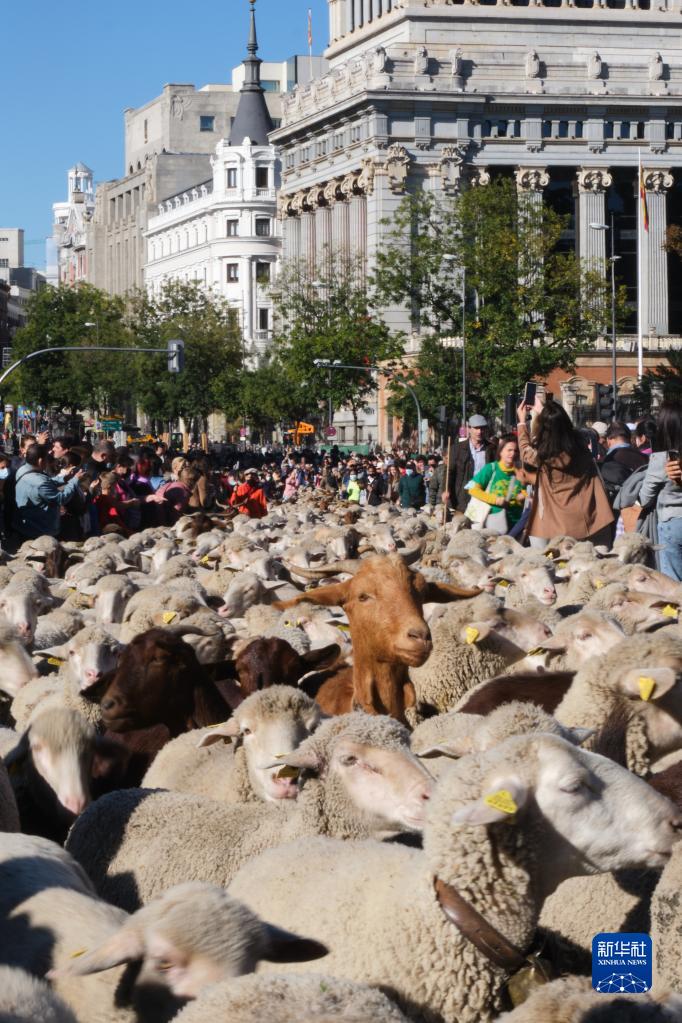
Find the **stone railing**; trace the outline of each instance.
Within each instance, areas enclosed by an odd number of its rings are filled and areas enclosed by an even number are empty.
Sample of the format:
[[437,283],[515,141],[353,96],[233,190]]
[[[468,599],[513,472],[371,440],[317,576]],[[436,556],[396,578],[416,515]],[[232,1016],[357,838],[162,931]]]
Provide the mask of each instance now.
[[162,215],[175,212],[183,207],[199,201],[211,195],[213,191],[213,178],[191,188],[183,191],[158,203],[158,214]]

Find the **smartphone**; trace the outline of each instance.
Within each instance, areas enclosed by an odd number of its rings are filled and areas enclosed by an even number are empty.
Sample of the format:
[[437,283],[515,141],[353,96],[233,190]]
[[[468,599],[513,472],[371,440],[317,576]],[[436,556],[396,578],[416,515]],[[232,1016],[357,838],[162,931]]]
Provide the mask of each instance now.
[[535,382],[528,381],[525,386],[523,401],[524,404],[531,407],[534,405],[537,391],[537,386]]
[[673,449],[667,451],[667,461],[680,461],[680,451]]

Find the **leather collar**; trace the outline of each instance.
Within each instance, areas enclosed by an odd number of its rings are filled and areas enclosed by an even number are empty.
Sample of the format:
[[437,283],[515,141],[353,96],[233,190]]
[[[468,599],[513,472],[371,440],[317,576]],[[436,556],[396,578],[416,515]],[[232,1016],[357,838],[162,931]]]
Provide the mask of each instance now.
[[437,900],[444,914],[472,944],[496,966],[510,974],[518,971],[528,963],[528,958],[521,950],[510,942],[495,928],[450,885],[438,878],[434,878],[434,884]]

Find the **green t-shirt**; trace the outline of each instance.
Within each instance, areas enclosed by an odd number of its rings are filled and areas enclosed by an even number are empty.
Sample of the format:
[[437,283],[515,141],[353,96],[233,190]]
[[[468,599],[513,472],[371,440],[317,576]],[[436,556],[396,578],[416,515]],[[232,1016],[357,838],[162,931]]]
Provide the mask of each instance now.
[[[507,470],[503,468],[500,462],[490,462],[474,475],[473,480],[481,489],[496,497],[506,498],[510,490],[510,483],[513,483],[506,512],[510,525],[514,525],[521,517],[525,500],[522,486],[516,478],[513,469]],[[503,510],[497,506],[491,506],[491,514]]]

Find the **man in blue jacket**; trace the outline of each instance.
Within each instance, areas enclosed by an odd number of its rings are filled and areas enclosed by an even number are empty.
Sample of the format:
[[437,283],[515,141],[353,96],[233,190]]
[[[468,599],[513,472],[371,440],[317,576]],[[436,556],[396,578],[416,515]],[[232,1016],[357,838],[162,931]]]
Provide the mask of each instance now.
[[46,445],[34,443],[26,450],[25,463],[17,472],[16,477],[14,528],[23,539],[34,538],[43,535],[58,536],[60,523],[60,507],[68,502],[78,488],[81,471],[77,472],[66,485],[59,486],[46,472],[48,449]]

